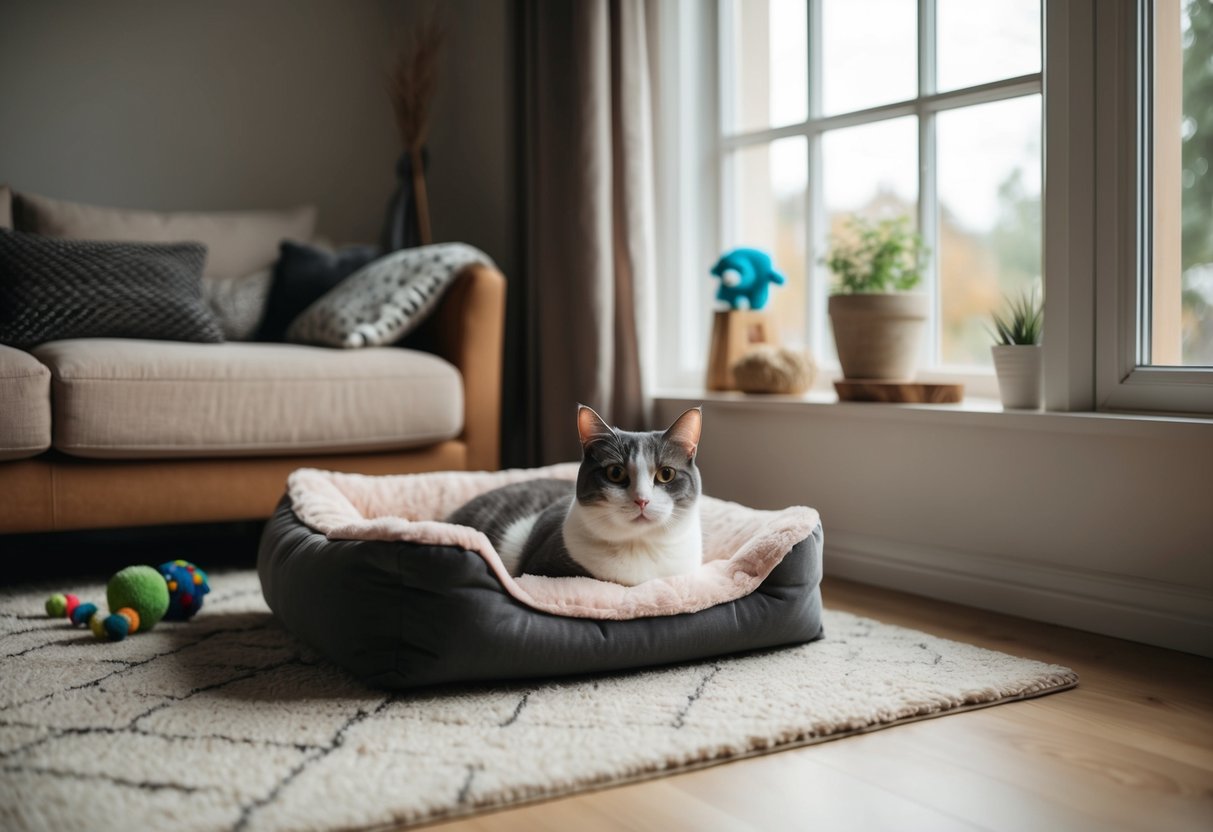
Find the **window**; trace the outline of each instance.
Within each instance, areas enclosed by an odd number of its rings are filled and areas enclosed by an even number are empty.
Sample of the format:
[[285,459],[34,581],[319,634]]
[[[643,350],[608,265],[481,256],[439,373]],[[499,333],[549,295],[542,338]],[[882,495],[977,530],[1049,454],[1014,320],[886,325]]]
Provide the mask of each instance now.
[[672,0],[658,4],[663,43],[658,62],[659,209],[662,387],[702,387],[713,284],[706,271],[722,249],[745,243],[768,249],[790,279],[771,300],[786,342],[804,345],[829,370],[834,348],[825,313],[829,276],[819,263],[830,231],[845,213],[909,212],[932,251],[925,287],[936,303],[923,366],[964,380],[969,394],[994,395],[984,322],[1001,297],[1043,282],[1047,303],[1045,338],[1046,409],[1063,411],[1120,410],[1213,414],[1213,62],[1213,0],[717,0]]
[[1140,363],[1154,366],[1213,367],[1213,171],[1209,171],[1213,158],[1213,3],[1208,0],[1157,0],[1153,24],[1153,78],[1150,87],[1153,115],[1152,160],[1153,254],[1142,295],[1148,302]]
[[721,103],[718,154],[722,203],[720,248],[748,245],[769,250],[789,282],[773,294],[771,308],[786,343],[806,346],[824,365],[835,362],[825,307],[831,277],[820,262],[831,234],[838,233],[850,215],[911,217],[932,253],[923,289],[935,299],[923,367],[988,375],[991,360],[985,324],[1003,298],[1041,287],[1041,8],[1038,0],[721,0],[720,9]]
[[[1046,88],[1057,92],[1058,107],[1090,94],[1092,104],[1087,115],[1062,116],[1050,107],[1061,126],[1046,137],[1046,156],[1071,159],[1065,174],[1051,180],[1046,210],[1056,201],[1055,216],[1068,201],[1075,222],[1050,230],[1045,252],[1051,304],[1059,286],[1064,302],[1060,316],[1051,312],[1046,339],[1046,394],[1049,405],[1060,409],[1159,410],[1213,415],[1213,358],[1207,347],[1213,328],[1211,262],[1213,258],[1213,183],[1206,174],[1213,151],[1213,117],[1208,79],[1213,77],[1213,44],[1202,33],[1213,14],[1211,0],[1116,0],[1104,3],[1050,4],[1050,13],[1064,34],[1046,47],[1069,69],[1046,81]],[[1085,394],[1083,342],[1092,334],[1094,394]],[[1065,263],[1065,251],[1082,253],[1089,250],[1088,263]],[[1080,297],[1093,288],[1095,309],[1085,311]],[[1085,155],[1095,160],[1089,173],[1072,161]],[[1083,44],[1083,27],[1095,33],[1093,50]],[[1060,343],[1050,344],[1055,329],[1061,333]]]

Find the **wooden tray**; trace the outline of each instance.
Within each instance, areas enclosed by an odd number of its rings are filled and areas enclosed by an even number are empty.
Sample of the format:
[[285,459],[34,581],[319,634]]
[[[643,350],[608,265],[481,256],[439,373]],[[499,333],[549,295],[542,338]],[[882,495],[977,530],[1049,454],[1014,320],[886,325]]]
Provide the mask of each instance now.
[[891,403],[960,403],[963,397],[963,385],[954,383],[893,382],[874,380],[844,380],[833,382],[840,401]]

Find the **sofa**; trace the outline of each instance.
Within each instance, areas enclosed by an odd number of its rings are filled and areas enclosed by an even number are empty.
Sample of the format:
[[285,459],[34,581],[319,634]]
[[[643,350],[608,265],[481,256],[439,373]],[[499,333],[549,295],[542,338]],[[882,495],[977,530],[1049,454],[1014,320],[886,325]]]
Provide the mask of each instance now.
[[[304,466],[374,475],[442,470],[493,470],[498,468],[505,278],[491,265],[475,264],[460,269],[425,322],[397,345],[344,350],[298,344],[249,341],[198,343],[140,338],[68,338],[21,349],[0,344],[0,534],[265,519],[272,514],[290,471]],[[0,187],[0,229],[84,240],[200,240],[207,245],[205,281],[243,280],[245,275],[272,268],[281,240],[313,238],[314,210],[171,214],[103,208],[22,194]]]

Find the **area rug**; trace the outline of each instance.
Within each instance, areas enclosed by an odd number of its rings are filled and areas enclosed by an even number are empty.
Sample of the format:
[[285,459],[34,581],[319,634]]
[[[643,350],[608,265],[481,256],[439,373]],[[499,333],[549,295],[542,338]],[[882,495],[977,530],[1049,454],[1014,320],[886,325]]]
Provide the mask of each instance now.
[[7,830],[71,829],[284,830],[377,829],[433,821],[650,777],[1061,690],[1078,683],[1071,669],[1013,657],[839,612],[826,611],[826,638],[812,644],[651,670],[531,683],[464,685],[394,695],[365,688],[294,641],[269,614],[253,571],[211,573],[212,591],[198,617],[110,644],[41,613],[49,592],[68,592],[103,602],[104,585],[23,587],[0,591],[0,828]]

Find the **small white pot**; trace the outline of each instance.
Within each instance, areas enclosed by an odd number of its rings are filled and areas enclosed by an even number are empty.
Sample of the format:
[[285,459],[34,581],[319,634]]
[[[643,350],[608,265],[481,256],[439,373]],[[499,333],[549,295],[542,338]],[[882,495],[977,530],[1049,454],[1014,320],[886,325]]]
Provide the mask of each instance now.
[[1042,401],[1042,348],[1038,345],[998,345],[991,347],[996,371],[1001,401],[1004,409],[1039,409]]

